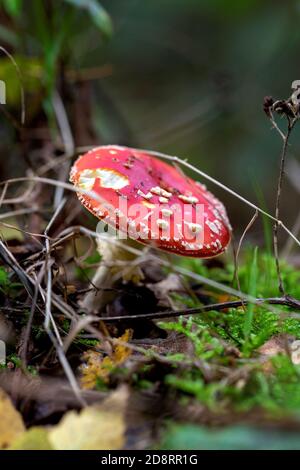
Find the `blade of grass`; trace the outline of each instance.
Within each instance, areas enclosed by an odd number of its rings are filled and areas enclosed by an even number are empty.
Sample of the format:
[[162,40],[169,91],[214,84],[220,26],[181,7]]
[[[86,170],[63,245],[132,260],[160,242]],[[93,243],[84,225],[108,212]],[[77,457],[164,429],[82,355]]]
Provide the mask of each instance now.
[[[250,268],[249,277],[249,286],[248,291],[249,295],[256,297],[257,291],[257,273],[258,275],[257,266],[257,255],[258,249],[257,246],[254,250],[253,260]],[[254,312],[254,304],[248,304],[245,314],[244,328],[243,328],[245,343],[245,349],[247,349],[249,339],[253,320]]]
[[[271,255],[273,251],[272,248],[272,225],[270,219],[269,219],[263,215],[262,214],[262,219],[264,236],[264,240],[265,246],[267,253]],[[266,202],[264,194],[261,187],[257,182],[258,181],[254,181],[253,184],[255,193],[260,207],[266,212],[268,212],[268,208]]]

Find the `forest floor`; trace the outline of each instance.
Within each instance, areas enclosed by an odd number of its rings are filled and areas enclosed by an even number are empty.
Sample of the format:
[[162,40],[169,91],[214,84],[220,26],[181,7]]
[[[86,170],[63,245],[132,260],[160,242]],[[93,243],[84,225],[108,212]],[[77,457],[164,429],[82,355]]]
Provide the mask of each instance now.
[[[75,218],[83,215],[74,210],[75,198],[70,197],[44,238],[15,229],[11,223],[2,223],[1,256],[3,263],[0,269],[1,332],[6,338],[7,356],[0,374],[0,448],[80,448],[141,449],[148,448],[183,449],[235,448],[299,448],[300,424],[300,316],[293,304],[280,305],[276,267],[273,254],[250,246],[245,249],[237,270],[229,255],[213,260],[202,261],[197,259],[161,256],[165,263],[159,264],[157,255],[148,250],[141,261],[144,278],[138,285],[119,281],[105,316],[87,314],[80,306],[83,298],[92,288],[90,280],[100,258],[89,232],[81,232]],[[300,272],[297,266],[282,263],[282,276],[286,291],[295,299],[300,298]],[[238,302],[232,291],[239,283],[239,291],[256,299],[276,299],[269,302]],[[67,214],[73,213],[73,228],[65,229]],[[44,216],[33,214],[31,223],[40,224]],[[74,427],[78,436],[74,442]]]

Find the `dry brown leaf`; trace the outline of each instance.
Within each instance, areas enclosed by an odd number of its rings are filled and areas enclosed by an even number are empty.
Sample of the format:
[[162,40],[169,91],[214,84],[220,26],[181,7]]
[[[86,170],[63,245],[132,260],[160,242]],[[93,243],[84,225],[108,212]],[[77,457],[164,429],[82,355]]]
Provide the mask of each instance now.
[[294,338],[293,337],[289,335],[279,334],[280,335],[275,335],[265,342],[258,350],[259,353],[265,356],[274,356],[278,354],[287,354],[287,353]]
[[[83,357],[86,363],[81,369],[82,373],[81,382],[82,388],[91,390],[95,388],[99,380],[105,383],[108,383],[111,372],[117,367],[123,364],[125,361],[132,353],[131,349],[122,344],[114,345],[112,354],[103,358],[102,353],[92,350],[87,350]],[[121,342],[129,342],[132,336],[132,331],[128,329],[119,339]]]
[[169,307],[172,303],[170,296],[171,293],[178,292],[184,292],[185,290],[183,286],[182,280],[180,276],[171,272],[166,278],[159,282],[151,284],[147,284],[147,287],[154,292],[156,297],[159,301],[159,305]]
[[84,409],[79,413],[72,411],[65,414],[60,423],[51,428],[43,427],[33,427],[24,433],[24,428],[17,434],[11,437],[9,449],[12,450],[117,450],[123,448],[125,440],[125,414],[127,407],[129,394],[127,386],[123,386],[109,395],[100,405],[95,405]]
[[259,347],[258,352],[263,355],[266,356],[272,356],[276,355],[280,353],[285,354],[286,352],[285,346],[283,341],[281,337],[279,337],[275,336],[266,341],[263,345]]
[[290,346],[291,355],[291,359],[293,363],[293,364],[298,365],[300,364],[300,340],[296,340],[292,342]]
[[58,425],[51,429],[48,434],[48,438],[51,446],[56,450],[119,450],[123,448],[125,441],[125,430],[126,430],[124,417],[129,395],[127,387],[120,387],[117,391],[112,393],[106,400],[99,405],[85,408],[79,414],[73,411],[66,413]]
[[22,417],[18,411],[14,407],[10,399],[6,393],[0,388],[0,449],[4,449],[8,448],[15,439],[23,433],[25,432],[25,428]]

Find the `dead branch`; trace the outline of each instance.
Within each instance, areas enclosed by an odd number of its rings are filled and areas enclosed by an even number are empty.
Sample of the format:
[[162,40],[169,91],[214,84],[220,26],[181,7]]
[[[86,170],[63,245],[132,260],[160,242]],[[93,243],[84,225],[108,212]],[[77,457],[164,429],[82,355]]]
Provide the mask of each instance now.
[[[145,319],[150,320],[159,320],[165,318],[193,315],[204,313],[211,311],[220,311],[232,308],[238,308],[248,304],[251,302],[240,299],[240,300],[230,301],[201,306],[192,308],[174,311],[175,310],[167,310],[158,312],[136,315],[131,315],[107,317],[98,316],[97,319],[107,322],[113,322],[123,320],[141,320]],[[259,306],[278,305],[289,307],[300,311],[300,301],[288,296],[284,297],[264,298],[256,298],[255,304]],[[300,314],[298,314],[298,315],[300,319]]]

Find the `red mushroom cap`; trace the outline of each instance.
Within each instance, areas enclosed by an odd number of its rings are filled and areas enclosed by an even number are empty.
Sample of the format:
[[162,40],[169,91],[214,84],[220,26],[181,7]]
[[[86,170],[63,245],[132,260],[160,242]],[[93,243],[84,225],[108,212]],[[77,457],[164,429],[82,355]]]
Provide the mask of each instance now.
[[138,241],[180,255],[205,258],[218,255],[225,250],[230,240],[231,229],[224,206],[201,184],[184,175],[176,168],[140,150],[119,146],[110,145],[96,148],[78,158],[71,171],[70,179],[79,190],[78,196],[83,205],[98,218]]

